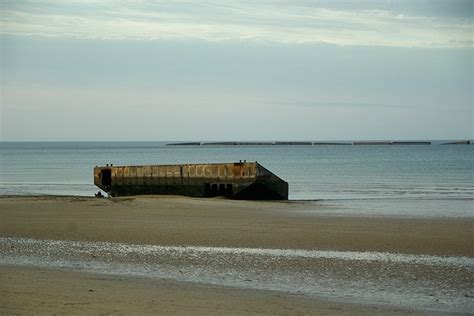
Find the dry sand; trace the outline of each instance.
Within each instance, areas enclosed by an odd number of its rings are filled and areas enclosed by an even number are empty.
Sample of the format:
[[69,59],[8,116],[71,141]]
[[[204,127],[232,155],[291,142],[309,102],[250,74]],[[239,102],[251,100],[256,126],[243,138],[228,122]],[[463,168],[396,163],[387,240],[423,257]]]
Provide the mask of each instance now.
[[[365,251],[474,257],[473,238],[474,224],[472,219],[456,219],[360,218],[320,216],[304,212],[308,205],[300,203],[249,202],[218,199],[196,199],[180,197],[146,197],[103,199],[72,197],[1,197],[0,202],[0,237],[25,237],[43,239],[97,241],[178,246],[207,246]],[[61,313],[100,314],[114,313],[123,314],[139,313],[218,314],[407,314],[416,312],[394,307],[331,302],[300,295],[268,291],[230,288],[154,279],[99,275],[60,270],[11,266],[0,266],[0,313],[41,314]]]

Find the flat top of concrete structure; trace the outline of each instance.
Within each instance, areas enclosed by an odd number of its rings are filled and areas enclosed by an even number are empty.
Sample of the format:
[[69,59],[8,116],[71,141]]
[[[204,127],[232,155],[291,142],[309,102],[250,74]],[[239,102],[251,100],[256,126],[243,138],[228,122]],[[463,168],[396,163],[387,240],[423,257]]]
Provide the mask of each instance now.
[[117,165],[99,166],[95,166],[95,168],[120,168],[124,167],[128,168],[133,167],[166,167],[187,166],[200,166],[207,165],[211,166],[220,165],[246,165],[244,164],[251,165],[261,165],[257,162],[251,162],[243,161],[241,162],[235,162],[213,163],[194,163],[172,164],[165,164],[143,165]]

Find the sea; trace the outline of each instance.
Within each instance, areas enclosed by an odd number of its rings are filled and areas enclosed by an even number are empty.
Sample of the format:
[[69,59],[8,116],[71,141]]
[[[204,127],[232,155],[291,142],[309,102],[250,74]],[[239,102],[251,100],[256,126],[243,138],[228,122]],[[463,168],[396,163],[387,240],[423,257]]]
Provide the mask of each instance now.
[[93,196],[99,189],[93,185],[93,167],[108,164],[123,165],[201,163],[247,161],[257,161],[289,183],[289,199],[293,202],[306,204],[309,212],[332,215],[352,215],[422,217],[474,217],[474,145],[441,145],[435,142],[431,145],[232,145],[206,146],[202,145],[168,146],[168,142],[135,142],[0,142],[0,195],[58,195]]

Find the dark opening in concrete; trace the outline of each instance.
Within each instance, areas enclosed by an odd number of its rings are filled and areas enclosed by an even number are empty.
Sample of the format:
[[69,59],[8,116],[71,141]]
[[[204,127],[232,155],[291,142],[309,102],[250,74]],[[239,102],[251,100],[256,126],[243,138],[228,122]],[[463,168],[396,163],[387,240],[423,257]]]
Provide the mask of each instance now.
[[111,185],[111,178],[112,180],[111,174],[111,170],[109,169],[106,169],[102,170],[100,175],[102,184],[103,185],[107,187]]

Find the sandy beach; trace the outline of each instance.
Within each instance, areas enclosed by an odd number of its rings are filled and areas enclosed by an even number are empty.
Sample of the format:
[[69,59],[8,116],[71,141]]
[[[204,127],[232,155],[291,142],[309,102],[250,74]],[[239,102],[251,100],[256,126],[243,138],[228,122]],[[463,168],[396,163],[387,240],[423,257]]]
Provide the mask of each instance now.
[[474,230],[473,219],[403,218],[330,216],[307,212],[308,205],[301,202],[258,202],[176,197],[144,197],[101,199],[77,197],[0,197],[0,248],[2,252],[0,313],[134,313],[231,314],[386,314],[472,312],[474,291],[473,285]]
[[78,197],[0,197],[0,236],[16,236],[46,239],[121,242],[143,244],[215,246],[275,248],[322,249],[360,251],[382,251],[420,254],[474,256],[473,238],[474,234],[474,221],[470,219],[436,219],[324,216],[308,214],[306,203],[290,202],[269,202],[237,201],[221,199],[201,199],[182,197],[142,197],[101,199]]

